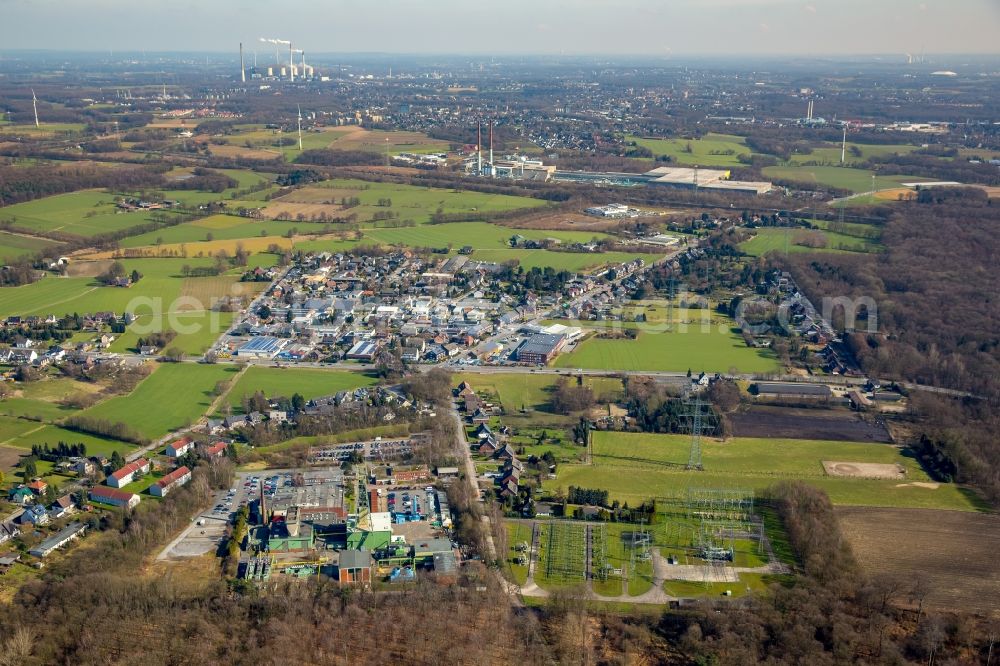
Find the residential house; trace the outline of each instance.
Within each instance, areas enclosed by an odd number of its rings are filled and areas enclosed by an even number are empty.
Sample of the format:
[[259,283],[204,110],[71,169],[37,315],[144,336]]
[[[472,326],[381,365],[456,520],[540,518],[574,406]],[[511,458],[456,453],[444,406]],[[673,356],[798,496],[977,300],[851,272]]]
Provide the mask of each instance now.
[[193,440],[189,437],[184,437],[168,444],[166,448],[165,453],[168,457],[177,458],[181,457],[189,451],[193,450],[194,446]]
[[108,475],[106,482],[109,487],[116,488],[121,488],[149,473],[151,466],[150,462],[144,458],[139,458],[138,460],[128,463],[118,470]]
[[48,484],[44,481],[40,479],[35,479],[25,485],[30,490],[31,490],[34,495],[39,496],[43,495],[48,488]]
[[70,494],[66,494],[54,501],[50,507],[49,514],[53,519],[58,519],[70,515],[75,512],[76,508],[75,502]]
[[21,532],[18,526],[11,520],[0,521],[0,545],[18,536]]
[[45,525],[49,522],[50,517],[44,506],[40,504],[36,504],[26,508],[20,517],[21,524]]
[[123,507],[134,508],[140,501],[139,495],[104,486],[96,486],[90,490],[89,496],[92,501]]
[[8,500],[12,503],[22,506],[29,504],[33,501],[34,493],[28,488],[22,485],[11,489],[8,493]]
[[205,454],[210,458],[218,458],[222,457],[226,454],[227,446],[226,442],[218,441],[209,446],[205,450]]
[[191,479],[192,475],[190,470],[187,466],[182,466],[164,476],[151,486],[149,490],[151,495],[159,497],[164,497],[171,491],[186,484]]
[[494,455],[494,458],[498,459],[502,459],[511,460],[516,458],[516,453],[514,449],[509,444],[505,444],[502,448],[498,449]]
[[81,457],[72,461],[71,469],[79,476],[88,476],[96,471],[95,465],[91,460]]

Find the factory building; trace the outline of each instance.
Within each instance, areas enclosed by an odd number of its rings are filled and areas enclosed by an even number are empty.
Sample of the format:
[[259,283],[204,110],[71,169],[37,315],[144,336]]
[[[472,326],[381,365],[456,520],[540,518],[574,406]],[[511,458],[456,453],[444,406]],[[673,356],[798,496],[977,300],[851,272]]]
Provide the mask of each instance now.
[[696,167],[669,167],[663,166],[641,174],[606,172],[579,172],[555,171],[553,178],[558,181],[578,182],[622,186],[660,186],[687,189],[737,192],[757,195],[769,192],[773,189],[772,183],[764,181],[740,181],[730,180],[731,171],[721,169],[704,169]]
[[542,365],[546,364],[556,356],[565,344],[567,338],[563,335],[543,334],[535,334],[526,340],[516,351],[517,361],[522,363]]
[[284,347],[288,341],[268,336],[261,336],[253,339],[241,346],[236,352],[239,357],[259,359],[270,359],[277,355]]

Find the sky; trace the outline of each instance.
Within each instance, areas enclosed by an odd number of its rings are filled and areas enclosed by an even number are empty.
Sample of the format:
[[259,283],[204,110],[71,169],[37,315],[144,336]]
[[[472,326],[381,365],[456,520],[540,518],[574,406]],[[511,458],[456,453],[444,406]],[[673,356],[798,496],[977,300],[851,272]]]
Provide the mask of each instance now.
[[235,51],[240,40],[250,49],[267,52],[259,37],[286,39],[310,53],[362,52],[507,55],[512,54],[587,54],[677,56],[749,54],[758,55],[783,54],[809,56],[868,54],[1000,53],[1000,0],[295,0],[0,0],[0,52],[16,49],[54,49],[100,51]]

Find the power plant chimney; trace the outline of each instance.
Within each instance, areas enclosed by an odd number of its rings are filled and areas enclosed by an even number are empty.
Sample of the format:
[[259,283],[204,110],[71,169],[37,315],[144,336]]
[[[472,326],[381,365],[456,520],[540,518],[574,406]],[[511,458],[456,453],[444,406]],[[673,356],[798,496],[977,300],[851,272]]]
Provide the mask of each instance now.
[[240,55],[241,79],[242,84],[246,82],[246,76],[244,54],[242,41],[239,45]]
[[489,128],[489,164],[491,176],[495,177],[494,161],[493,146],[494,148],[493,127],[493,121],[491,121]]
[[481,144],[482,142],[481,119],[478,124],[477,141],[477,175],[482,175],[482,157]]
[[291,42],[289,42],[289,66],[290,82],[295,82],[295,69],[293,51]]

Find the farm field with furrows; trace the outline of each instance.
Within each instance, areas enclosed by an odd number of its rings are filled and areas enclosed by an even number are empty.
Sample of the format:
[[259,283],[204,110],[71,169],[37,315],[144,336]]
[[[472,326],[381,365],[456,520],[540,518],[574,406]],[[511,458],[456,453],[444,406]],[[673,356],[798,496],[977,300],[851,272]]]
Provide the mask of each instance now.
[[996,599],[1000,598],[1000,579],[996,574],[996,554],[1000,549],[1000,517],[992,514],[957,513],[926,509],[896,509],[861,507],[839,507],[837,513],[841,528],[861,567],[866,573],[896,576],[902,575],[921,581],[926,592],[926,603],[953,609],[972,609],[985,614],[996,611]]

